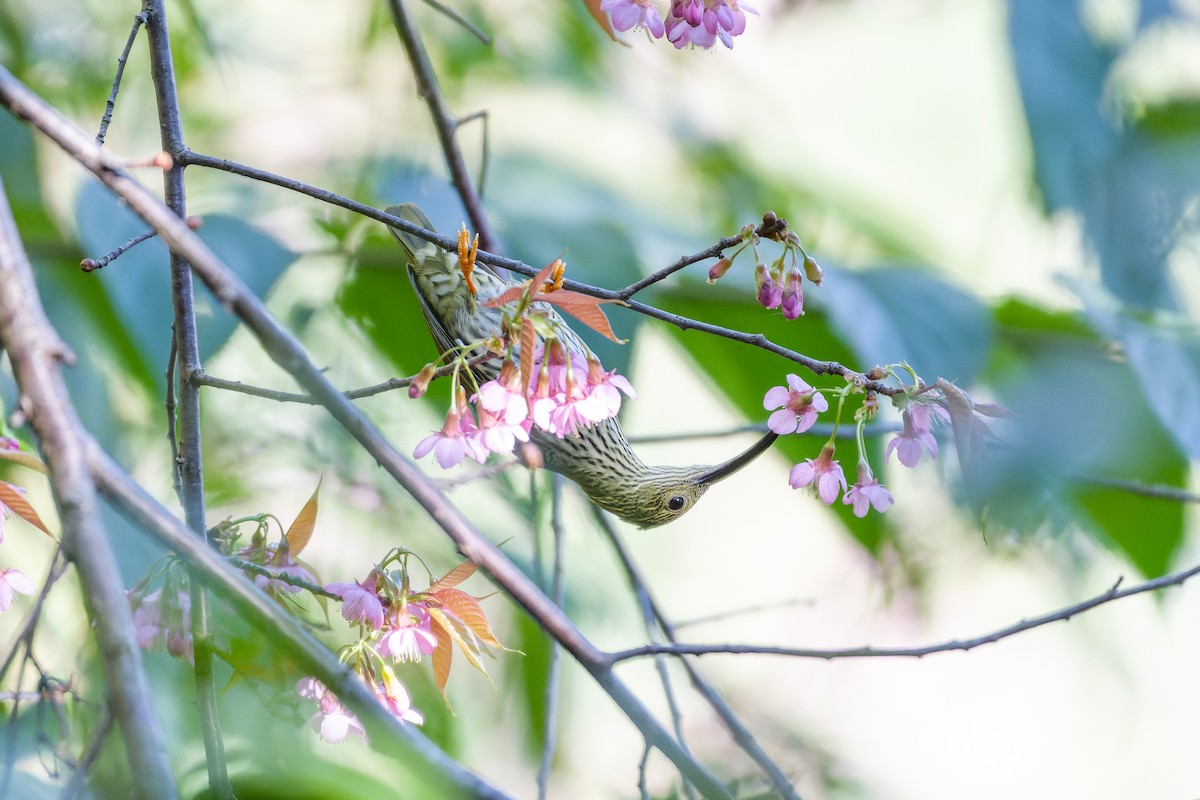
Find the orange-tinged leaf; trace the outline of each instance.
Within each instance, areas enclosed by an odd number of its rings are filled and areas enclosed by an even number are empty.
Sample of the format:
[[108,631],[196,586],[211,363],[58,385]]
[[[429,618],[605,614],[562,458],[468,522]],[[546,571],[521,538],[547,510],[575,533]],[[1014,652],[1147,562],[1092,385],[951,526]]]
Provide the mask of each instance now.
[[453,640],[459,647],[469,662],[473,666],[491,680],[484,666],[479,658],[479,652],[475,643],[467,638],[460,629],[461,623],[441,608],[431,607],[429,611],[431,619],[439,622]]
[[429,594],[456,617],[482,641],[490,645],[501,649],[505,649],[494,636],[486,617],[475,598],[463,591],[455,588],[444,588]]
[[601,0],[583,0],[585,6],[599,27],[614,41],[623,44],[622,40],[618,37],[607,14],[600,9]]
[[[318,498],[322,477],[313,493],[285,534],[285,540],[287,544],[286,552],[294,560],[307,545],[313,535],[318,511]],[[279,551],[282,557],[283,549]]]
[[500,294],[495,297],[479,304],[485,307],[498,307],[514,301],[523,295],[527,289],[525,284],[510,287]]
[[523,320],[520,341],[520,370],[523,387],[527,388],[523,391],[528,391],[532,375],[537,336],[534,324],[528,317]]
[[49,470],[41,459],[29,452],[18,450],[0,449],[0,460],[18,464],[34,470],[44,474],[49,474]]
[[451,707],[446,693],[446,686],[452,665],[453,649],[452,636],[437,618],[431,615],[431,630],[436,637],[437,643],[432,654],[433,671],[436,684],[448,708]]
[[469,578],[477,569],[477,565],[470,561],[464,561],[441,578],[430,587],[430,593],[445,588],[453,587]]
[[624,344],[627,340],[617,338],[606,316],[599,306],[603,303],[619,302],[615,300],[597,298],[570,290],[560,290],[539,298],[542,301],[556,306],[597,332],[615,342]]
[[0,480],[0,499],[14,514],[42,531],[53,539],[54,537],[42,521],[37,513],[21,493],[13,485]]

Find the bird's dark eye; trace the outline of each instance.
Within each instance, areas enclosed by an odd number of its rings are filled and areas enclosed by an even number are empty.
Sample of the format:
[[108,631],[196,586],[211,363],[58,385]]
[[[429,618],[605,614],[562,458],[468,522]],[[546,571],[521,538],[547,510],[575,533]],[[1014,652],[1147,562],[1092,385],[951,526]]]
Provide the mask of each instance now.
[[667,506],[669,510],[674,511],[680,510],[685,504],[686,500],[684,496],[676,495],[669,498],[667,502]]

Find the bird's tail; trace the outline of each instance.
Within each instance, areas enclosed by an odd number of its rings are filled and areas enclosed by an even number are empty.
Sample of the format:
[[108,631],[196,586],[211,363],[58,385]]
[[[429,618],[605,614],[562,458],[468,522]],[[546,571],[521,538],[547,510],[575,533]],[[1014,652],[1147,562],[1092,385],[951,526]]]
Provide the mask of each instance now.
[[[389,230],[397,242],[405,252],[408,264],[413,267],[420,266],[425,260],[419,256],[436,255],[437,249],[435,245],[419,237],[395,227],[389,226]],[[406,203],[399,205],[389,206],[384,210],[387,213],[431,231],[435,230],[432,223],[425,213],[416,205],[412,203]]]

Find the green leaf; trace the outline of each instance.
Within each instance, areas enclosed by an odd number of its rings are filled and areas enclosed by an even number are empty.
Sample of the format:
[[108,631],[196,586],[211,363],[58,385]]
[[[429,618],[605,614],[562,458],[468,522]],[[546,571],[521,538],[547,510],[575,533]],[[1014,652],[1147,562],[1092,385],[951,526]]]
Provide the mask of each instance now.
[[1115,359],[1096,337],[1063,334],[1062,319],[1048,314],[1039,318],[1045,326],[1039,335],[1034,313],[1021,313],[1015,333],[1002,324],[997,330],[1000,353],[990,362],[991,377],[1005,405],[1016,414],[1015,420],[1001,429],[1002,446],[990,451],[985,478],[980,484],[989,506],[989,527],[1007,527],[1022,537],[1043,534],[1080,525],[1123,553],[1146,575],[1163,574],[1184,538],[1183,505],[1133,494],[1096,483],[1096,479],[1156,483],[1177,487],[1186,485],[1189,464],[1144,397],[1139,377],[1129,365]]
[[863,367],[907,361],[929,384],[940,376],[969,388],[982,368],[990,345],[990,320],[982,306],[971,296],[930,273],[911,268],[879,267],[862,271],[837,270],[819,289],[809,290],[827,307],[832,326],[853,349]]
[[[154,375],[158,376],[165,370],[174,315],[171,299],[171,280],[167,249],[156,238],[133,247],[100,271],[77,278],[100,286]],[[198,235],[261,298],[298,255],[264,233],[238,218],[217,214],[206,217]],[[76,207],[76,219],[81,246],[93,258],[98,258],[147,230],[146,225],[117,201],[97,182],[89,179],[80,191]],[[206,362],[225,343],[238,324],[199,281],[195,281],[195,307],[201,360]],[[164,379],[157,377],[156,385],[161,385]]]
[[1085,204],[1090,187],[1089,178],[1111,156],[1118,143],[1113,125],[1104,115],[1100,104],[1114,55],[1093,41],[1080,18],[1080,3],[1010,0],[1008,11],[1009,32],[1015,70],[1033,147],[1035,177],[1048,212]]
[[1135,312],[1121,306],[1115,298],[1081,284],[1076,284],[1084,300],[1087,315],[1100,330],[1123,345],[1125,355],[1140,379],[1138,389],[1181,448],[1193,458],[1200,458],[1200,405],[1194,401],[1200,391],[1200,329],[1190,320],[1169,313],[1149,314]]

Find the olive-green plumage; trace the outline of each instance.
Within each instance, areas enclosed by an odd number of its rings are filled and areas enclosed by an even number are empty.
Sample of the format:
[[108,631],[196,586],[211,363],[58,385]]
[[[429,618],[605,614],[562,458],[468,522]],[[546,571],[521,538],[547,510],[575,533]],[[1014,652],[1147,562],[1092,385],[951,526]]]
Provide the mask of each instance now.
[[[529,437],[541,450],[544,466],[575,481],[592,501],[626,521],[645,529],[671,522],[690,510],[712,484],[734,473],[767,449],[777,436],[771,432],[746,451],[719,466],[662,467],[646,465],[631,449],[618,420],[611,418],[563,439],[533,427]],[[503,292],[509,285],[480,263],[472,274],[478,293],[471,295],[456,259],[433,244],[395,228],[389,228],[406,255],[408,273],[439,352],[444,353],[454,347],[496,335],[500,326],[500,311],[480,305]],[[432,232],[432,224],[422,211],[411,203],[387,208],[387,212]],[[500,359],[475,367],[476,377],[482,382],[498,376]],[[577,335],[563,322],[564,344],[574,350],[584,349]]]

